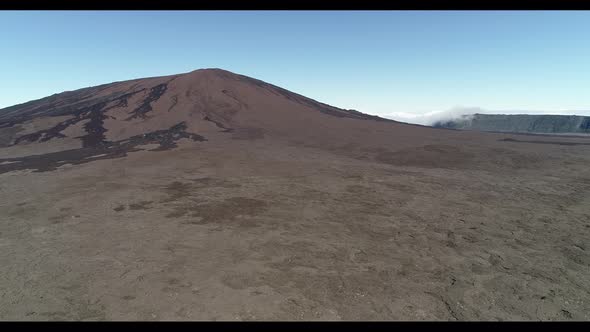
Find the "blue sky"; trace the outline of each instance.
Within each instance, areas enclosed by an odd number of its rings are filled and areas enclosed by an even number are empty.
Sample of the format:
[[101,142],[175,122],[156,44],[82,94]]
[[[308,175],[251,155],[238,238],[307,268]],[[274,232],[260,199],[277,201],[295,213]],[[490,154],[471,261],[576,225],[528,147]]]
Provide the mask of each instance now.
[[19,12],[1,11],[0,19],[0,108],[64,91],[121,80],[180,73],[202,68],[217,67],[257,78],[332,105],[384,116],[390,115],[411,116],[447,110],[457,107],[480,107],[486,110],[518,111],[525,110],[554,113],[590,114],[590,66],[590,12],[580,11],[235,11],[73,11]]

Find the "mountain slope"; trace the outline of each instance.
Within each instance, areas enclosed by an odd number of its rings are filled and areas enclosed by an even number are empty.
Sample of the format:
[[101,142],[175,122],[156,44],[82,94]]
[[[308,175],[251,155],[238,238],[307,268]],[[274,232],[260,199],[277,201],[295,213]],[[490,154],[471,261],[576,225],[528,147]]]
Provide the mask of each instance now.
[[[196,142],[267,138],[327,148],[351,145],[373,149],[381,147],[397,137],[396,144],[402,148],[413,140],[402,139],[408,135],[425,138],[436,136],[435,130],[404,124],[351,110],[340,109],[291,92],[265,82],[219,69],[201,69],[186,74],[131,80],[66,92],[0,110],[0,156],[7,164],[0,167],[4,171],[26,167],[53,169],[64,163],[84,163],[98,159],[107,159],[138,150],[140,145],[159,144],[158,151],[176,147],[178,141],[192,141]],[[23,157],[20,163],[13,163]]]

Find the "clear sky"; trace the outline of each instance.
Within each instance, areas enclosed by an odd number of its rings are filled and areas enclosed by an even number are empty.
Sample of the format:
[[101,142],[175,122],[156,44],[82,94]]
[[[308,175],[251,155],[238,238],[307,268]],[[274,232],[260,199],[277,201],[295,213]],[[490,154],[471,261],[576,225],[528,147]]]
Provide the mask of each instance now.
[[410,116],[447,110],[457,106],[478,107],[488,110],[531,110],[539,112],[590,114],[590,12],[584,11],[163,11],[73,11],[19,12],[1,11],[0,19],[0,108],[64,91],[121,80],[186,72],[201,68],[217,67],[257,78],[332,105],[384,116],[395,114]]

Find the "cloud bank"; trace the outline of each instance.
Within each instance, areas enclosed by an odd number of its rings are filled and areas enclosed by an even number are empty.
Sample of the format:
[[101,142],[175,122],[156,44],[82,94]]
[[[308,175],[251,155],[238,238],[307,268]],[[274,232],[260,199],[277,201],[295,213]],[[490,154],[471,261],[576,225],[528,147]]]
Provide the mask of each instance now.
[[488,111],[478,107],[465,107],[459,106],[443,111],[434,111],[421,114],[416,114],[400,112],[391,113],[385,116],[386,117],[397,121],[430,126],[437,122],[455,120],[467,115],[489,113]]
[[441,111],[434,111],[421,114],[408,113],[404,112],[396,112],[385,115],[383,117],[402,122],[431,126],[437,122],[442,121],[448,121],[460,119],[470,115],[476,114],[518,114],[555,115],[575,115],[586,116],[590,115],[590,111],[570,111],[566,110],[554,111],[531,111],[521,110],[495,111],[483,109],[479,107],[468,107],[458,106],[447,110]]

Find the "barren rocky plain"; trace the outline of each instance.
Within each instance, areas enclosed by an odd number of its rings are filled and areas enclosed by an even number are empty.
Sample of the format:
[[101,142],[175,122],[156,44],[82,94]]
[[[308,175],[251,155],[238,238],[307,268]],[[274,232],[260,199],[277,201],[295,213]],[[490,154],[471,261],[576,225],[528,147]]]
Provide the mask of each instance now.
[[449,130],[405,124],[323,104],[255,79],[218,69],[206,69],[178,75],[120,82],[63,93],[0,110],[0,320],[494,320],[590,320],[590,138],[543,136]]

